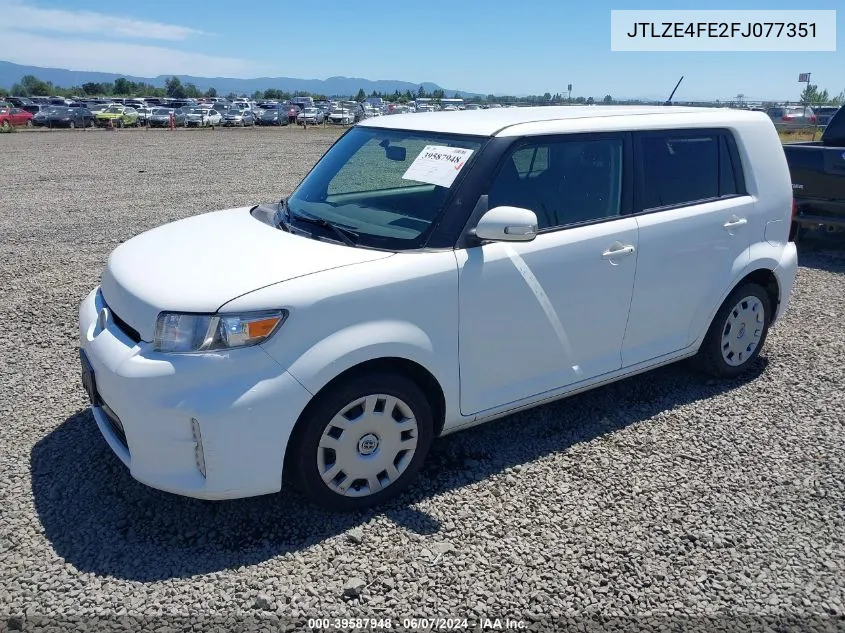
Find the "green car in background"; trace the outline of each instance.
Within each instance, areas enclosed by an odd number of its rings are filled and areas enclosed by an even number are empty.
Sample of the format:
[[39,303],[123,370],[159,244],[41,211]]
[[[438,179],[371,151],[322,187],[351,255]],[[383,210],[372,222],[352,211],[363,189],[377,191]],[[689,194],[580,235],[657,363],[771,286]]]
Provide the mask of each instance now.
[[135,127],[139,126],[139,114],[134,108],[121,105],[112,105],[106,109],[96,113],[95,117],[96,125],[100,127],[107,127],[111,125],[115,127]]

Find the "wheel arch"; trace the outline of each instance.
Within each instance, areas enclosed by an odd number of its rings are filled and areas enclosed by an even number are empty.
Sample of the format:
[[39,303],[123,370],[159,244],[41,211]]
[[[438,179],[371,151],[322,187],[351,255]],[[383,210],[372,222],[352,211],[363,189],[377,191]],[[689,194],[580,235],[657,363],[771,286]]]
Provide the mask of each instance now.
[[446,409],[445,394],[437,378],[423,365],[407,358],[396,356],[385,356],[364,361],[354,365],[339,373],[320,388],[299,415],[288,440],[284,458],[284,469],[289,470],[292,451],[288,449],[296,448],[307,420],[322,395],[335,388],[343,382],[367,373],[383,372],[399,374],[411,380],[422,389],[432,407],[432,415],[434,423],[434,437],[439,436],[444,426]]
[[769,326],[773,324],[778,313],[778,307],[782,298],[780,284],[774,271],[777,266],[777,262],[758,262],[756,266],[745,270],[740,277],[725,290],[720,298],[711,309],[703,329],[694,340],[694,345],[696,349],[701,346],[716,316],[726,300],[735,290],[743,284],[749,282],[757,283],[766,290],[770,303]]

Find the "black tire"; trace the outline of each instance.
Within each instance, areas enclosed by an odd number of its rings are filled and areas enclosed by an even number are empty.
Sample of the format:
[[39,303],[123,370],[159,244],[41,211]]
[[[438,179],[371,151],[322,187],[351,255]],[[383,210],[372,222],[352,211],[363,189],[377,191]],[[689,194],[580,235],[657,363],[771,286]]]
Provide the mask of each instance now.
[[71,129],[75,129],[76,127],[76,125],[74,121],[70,121],[69,124],[69,128]]
[[[288,448],[288,471],[306,496],[316,504],[337,511],[347,511],[376,506],[402,493],[410,484],[423,464],[433,439],[434,424],[431,406],[421,388],[411,380],[399,374],[376,373],[355,376],[321,392],[309,406],[297,426]],[[346,496],[329,488],[321,477],[317,462],[320,441],[331,420],[340,412],[360,398],[381,393],[396,398],[409,408],[416,422],[416,449],[407,464],[396,479],[383,487],[377,492],[363,496]],[[359,448],[361,440],[352,429],[339,432],[342,440],[346,433],[351,433],[347,441]],[[384,457],[389,460],[391,453],[385,453]]]
[[[724,302],[717,313],[693,362],[698,369],[717,378],[734,378],[742,374],[754,363],[765,343],[773,314],[769,295],[763,287],[753,282],[746,282],[734,289]],[[730,364],[726,359],[726,354],[730,355],[727,344],[723,344],[723,337],[731,334],[728,319],[743,300],[752,297],[757,299],[762,310],[759,327],[760,331],[756,345],[750,353],[733,356],[737,364]],[[738,332],[737,338],[744,338],[748,329],[744,325]],[[753,341],[754,332],[750,333],[749,343]]]
[[0,127],[5,128],[3,129],[9,130],[11,127],[9,120],[6,120],[2,122],[2,126],[1,124]]
[[118,123],[117,126],[118,128],[122,128],[124,127],[124,123],[122,119],[118,119]]

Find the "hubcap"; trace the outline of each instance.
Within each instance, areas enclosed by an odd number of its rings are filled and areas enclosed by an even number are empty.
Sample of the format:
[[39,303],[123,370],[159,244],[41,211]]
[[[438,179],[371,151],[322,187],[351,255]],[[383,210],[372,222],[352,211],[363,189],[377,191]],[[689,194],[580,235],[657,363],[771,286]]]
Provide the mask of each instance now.
[[412,410],[406,403],[396,397],[384,394],[372,394],[352,401],[342,408],[326,426],[321,436],[317,452],[317,467],[323,481],[333,491],[341,495],[360,497],[372,495],[396,482],[412,461],[417,447],[418,426]]
[[723,328],[721,342],[722,356],[726,363],[735,367],[743,364],[751,357],[758,346],[765,327],[765,314],[762,302],[756,296],[748,296],[739,301],[729,313]]

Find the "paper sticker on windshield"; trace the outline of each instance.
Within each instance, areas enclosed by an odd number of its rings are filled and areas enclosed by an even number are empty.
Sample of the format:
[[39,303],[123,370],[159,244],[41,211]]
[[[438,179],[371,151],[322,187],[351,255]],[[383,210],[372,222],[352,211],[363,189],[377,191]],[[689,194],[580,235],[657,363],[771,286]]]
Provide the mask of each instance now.
[[403,179],[432,184],[444,187],[450,187],[472,154],[473,150],[461,148],[431,145],[426,145],[402,177]]

